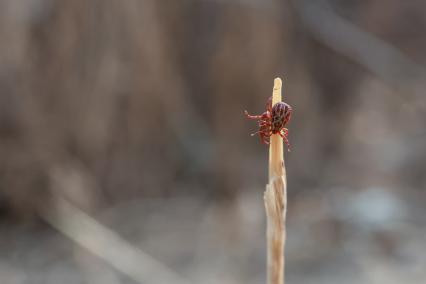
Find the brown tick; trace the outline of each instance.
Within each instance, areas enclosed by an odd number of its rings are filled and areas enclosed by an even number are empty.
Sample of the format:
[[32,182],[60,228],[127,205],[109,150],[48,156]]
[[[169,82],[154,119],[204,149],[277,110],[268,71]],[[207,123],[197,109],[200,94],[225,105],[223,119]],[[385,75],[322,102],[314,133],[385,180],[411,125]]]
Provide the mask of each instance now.
[[250,119],[254,119],[258,120],[259,130],[251,135],[252,136],[259,134],[260,138],[263,143],[268,145],[270,142],[270,136],[273,134],[279,134],[284,140],[288,147],[288,151],[290,151],[290,144],[288,140],[288,135],[289,131],[285,127],[290,120],[292,111],[292,107],[286,103],[282,102],[279,102],[272,106],[272,97],[270,97],[268,101],[266,106],[266,110],[263,114],[259,115],[251,115],[246,111],[244,111],[245,115]]

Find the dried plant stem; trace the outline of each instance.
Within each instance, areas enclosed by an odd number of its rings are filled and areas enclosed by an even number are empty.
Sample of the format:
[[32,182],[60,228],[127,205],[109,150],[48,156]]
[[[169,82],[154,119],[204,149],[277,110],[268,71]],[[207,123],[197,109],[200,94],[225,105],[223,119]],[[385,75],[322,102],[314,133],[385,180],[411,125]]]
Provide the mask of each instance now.
[[[287,188],[286,173],[284,161],[283,140],[279,135],[275,134],[270,137],[269,168],[269,182],[266,187],[264,198],[267,220],[267,284],[284,284],[284,249],[286,237],[285,217],[286,219]],[[275,78],[274,83],[272,101],[272,105],[282,100],[281,97],[282,82],[280,78]]]
[[41,208],[39,214],[46,222],[69,238],[77,244],[86,249],[103,260],[117,270],[137,283],[167,283],[190,284],[191,282],[183,278],[165,265],[139,249],[122,238],[115,232],[100,223],[95,219],[59,195],[55,195],[53,198],[55,206],[49,209]]

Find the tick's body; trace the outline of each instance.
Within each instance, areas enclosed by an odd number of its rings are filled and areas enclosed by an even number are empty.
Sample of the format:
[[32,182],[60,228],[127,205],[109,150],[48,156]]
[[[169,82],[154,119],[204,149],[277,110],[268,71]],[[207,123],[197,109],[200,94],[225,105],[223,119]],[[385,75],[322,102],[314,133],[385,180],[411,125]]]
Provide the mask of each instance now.
[[262,142],[269,145],[270,137],[273,134],[279,134],[283,138],[289,148],[290,146],[288,139],[288,129],[285,127],[289,121],[291,117],[292,110],[291,106],[283,102],[279,102],[272,106],[272,98],[270,98],[266,106],[266,110],[263,114],[259,115],[250,115],[246,110],[245,113],[248,118],[258,120],[259,130],[251,135],[259,134]]

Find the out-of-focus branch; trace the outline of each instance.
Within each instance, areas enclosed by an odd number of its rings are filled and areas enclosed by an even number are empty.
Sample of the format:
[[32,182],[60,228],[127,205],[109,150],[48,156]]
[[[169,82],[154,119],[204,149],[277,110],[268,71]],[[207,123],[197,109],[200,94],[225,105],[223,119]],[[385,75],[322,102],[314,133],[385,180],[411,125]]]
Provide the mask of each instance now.
[[[122,273],[139,283],[170,283],[189,284],[190,282],[184,279],[165,265],[126,241],[115,232],[103,225],[62,196],[60,193],[63,189],[53,190],[53,206],[39,209],[39,214],[46,222],[80,246],[86,249],[103,260]],[[75,183],[66,182],[66,179],[56,180],[57,186],[64,187],[76,187]],[[73,190],[81,192],[81,188],[69,188],[65,191]],[[57,183],[62,181],[62,185]]]
[[304,25],[316,39],[328,46],[337,52],[352,59],[392,86],[411,89],[412,82],[421,79],[426,80],[426,68],[412,60],[392,45],[365,31],[336,14],[333,10],[328,1],[295,0],[297,1],[291,1],[296,10],[300,15]]

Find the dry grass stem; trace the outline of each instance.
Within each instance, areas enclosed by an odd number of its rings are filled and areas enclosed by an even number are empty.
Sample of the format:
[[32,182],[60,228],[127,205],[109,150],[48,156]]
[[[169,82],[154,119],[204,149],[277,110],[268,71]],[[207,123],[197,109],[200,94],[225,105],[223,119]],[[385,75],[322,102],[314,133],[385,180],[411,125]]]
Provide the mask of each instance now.
[[[266,187],[264,195],[264,199],[267,218],[267,284],[284,284],[284,248],[286,236],[285,220],[286,214],[287,190],[286,173],[284,161],[283,140],[279,135],[275,134],[270,137],[269,168],[269,182]],[[272,105],[282,101],[281,95],[282,83],[281,78],[275,78],[274,83]]]
[[41,210],[40,215],[46,222],[80,246],[86,249],[137,283],[170,283],[189,284],[190,282],[183,278],[165,265],[126,241],[115,232],[106,227],[90,216],[60,196],[54,198],[56,206],[48,210]]

